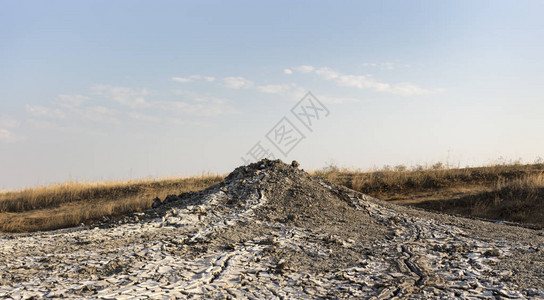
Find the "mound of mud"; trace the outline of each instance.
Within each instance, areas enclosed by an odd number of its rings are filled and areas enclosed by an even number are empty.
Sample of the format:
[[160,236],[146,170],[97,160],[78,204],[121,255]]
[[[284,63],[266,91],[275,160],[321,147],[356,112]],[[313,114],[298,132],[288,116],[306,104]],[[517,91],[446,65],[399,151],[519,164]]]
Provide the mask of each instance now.
[[438,214],[393,205],[312,177],[298,168],[296,163],[289,165],[280,161],[263,160],[236,169],[221,183],[202,191],[169,196],[163,201],[156,199],[154,209],[95,226],[41,233],[0,235],[0,297],[17,299],[77,297],[106,299],[237,298],[374,298],[378,299],[399,298],[421,299],[434,298],[456,299],[533,298],[544,298],[544,232]]
[[[383,239],[394,234],[391,230],[371,217],[367,210],[358,209],[350,197],[355,197],[356,194],[340,187],[334,187],[313,178],[307,173],[291,165],[286,164],[279,160],[269,160],[265,159],[259,162],[237,168],[227,176],[223,183],[218,185],[219,190],[226,193],[226,203],[235,206],[247,207],[246,200],[254,198],[258,196],[261,200],[259,207],[254,212],[253,219],[259,221],[244,227],[245,232],[251,231],[253,226],[277,224],[285,228],[291,227],[307,231],[320,236],[321,241],[325,243],[339,255],[333,258],[316,256],[312,253],[284,251],[279,247],[268,247],[268,255],[289,265],[293,268],[302,271],[326,271],[349,266],[357,266],[360,262],[361,255],[369,251],[370,247],[361,247],[356,250],[343,247],[346,241],[365,241],[368,246],[378,239]],[[232,243],[231,237],[236,236],[237,226],[215,235],[223,243]]]
[[234,200],[247,198],[248,193],[261,193],[267,200],[263,208],[258,211],[256,216],[263,221],[272,221],[294,226],[305,228],[330,230],[337,226],[341,226],[343,232],[346,226],[367,225],[373,221],[369,214],[356,208],[345,189],[335,188],[313,178],[307,173],[297,168],[277,160],[273,161],[264,159],[260,162],[237,168],[227,177],[221,186],[226,187],[229,194]]

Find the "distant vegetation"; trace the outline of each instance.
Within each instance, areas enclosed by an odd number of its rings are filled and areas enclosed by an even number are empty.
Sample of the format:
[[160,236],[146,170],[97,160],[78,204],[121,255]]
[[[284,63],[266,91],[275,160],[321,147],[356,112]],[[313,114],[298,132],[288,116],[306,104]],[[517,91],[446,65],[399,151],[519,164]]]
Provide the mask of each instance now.
[[[387,201],[448,213],[492,219],[544,225],[544,164],[540,163],[524,165],[518,163],[498,164],[490,166],[471,168],[451,168],[447,164],[437,163],[427,167],[419,166],[411,168],[403,166],[387,167],[372,171],[357,171],[339,168],[332,165],[311,174]],[[167,195],[200,190],[220,182],[225,177],[218,174],[186,178],[97,183],[72,183],[0,193],[0,232],[25,232],[63,228],[92,223],[105,216],[115,218],[131,213],[150,209],[153,197],[164,199]]]
[[0,231],[9,232],[24,232],[56,229],[77,226],[82,223],[89,224],[103,217],[116,218],[130,213],[142,211],[149,209],[155,196],[163,199],[169,194],[179,194],[184,192],[201,190],[222,181],[223,176],[215,175],[206,175],[196,177],[173,179],[94,183],[77,183],[71,182],[57,185],[0,193]]
[[524,165],[516,163],[470,168],[447,168],[442,164],[435,164],[430,167],[418,167],[409,169],[403,166],[389,167],[369,172],[347,170],[332,166],[314,172],[314,176],[325,178],[331,182],[336,183],[387,201],[453,214],[533,224],[544,225],[544,164],[540,163]]

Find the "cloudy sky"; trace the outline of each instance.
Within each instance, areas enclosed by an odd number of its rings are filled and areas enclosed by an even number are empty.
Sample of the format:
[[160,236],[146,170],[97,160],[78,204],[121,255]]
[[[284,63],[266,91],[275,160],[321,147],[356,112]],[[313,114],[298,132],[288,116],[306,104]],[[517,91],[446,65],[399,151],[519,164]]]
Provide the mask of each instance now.
[[0,190],[68,181],[94,181],[218,173],[224,173],[256,156],[272,155],[285,161],[298,160],[305,169],[316,169],[330,163],[360,169],[398,164],[413,165],[440,161],[462,166],[485,164],[501,159],[532,161],[544,155],[544,28],[543,1],[157,1],[1,1],[0,18]]

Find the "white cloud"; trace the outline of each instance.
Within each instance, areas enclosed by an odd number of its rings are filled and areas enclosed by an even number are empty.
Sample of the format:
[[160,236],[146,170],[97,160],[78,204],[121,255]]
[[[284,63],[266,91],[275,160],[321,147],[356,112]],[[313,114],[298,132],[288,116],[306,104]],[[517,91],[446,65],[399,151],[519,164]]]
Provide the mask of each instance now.
[[191,82],[192,80],[189,78],[175,77],[170,78],[174,81],[175,81],[183,83]]
[[324,103],[336,104],[340,104],[354,102],[358,102],[362,101],[359,99],[348,97],[342,97],[330,96],[322,95],[317,99]]
[[129,112],[128,115],[131,118],[135,120],[142,121],[151,122],[155,122],[159,123],[161,120],[161,119],[155,116],[148,115],[136,112]]
[[183,114],[201,116],[213,116],[229,114],[238,112],[233,108],[220,104],[210,103],[212,104],[192,103],[185,102],[179,101],[164,101],[162,102],[157,102],[157,105],[164,110],[176,113]]
[[5,115],[0,115],[0,127],[3,128],[16,128],[20,126],[21,124],[21,122],[9,116]]
[[51,118],[62,119],[66,117],[66,115],[63,111],[59,109],[55,109],[37,105],[28,105],[28,103],[25,107],[26,111],[33,116],[40,117],[46,117]]
[[376,80],[369,75],[340,75],[336,80],[337,84],[341,86],[354,87],[362,89],[371,89],[380,92],[386,92],[402,96],[406,96],[425,95],[430,94],[437,93],[442,91],[442,89],[426,89],[410,83],[391,84],[380,82]]
[[223,79],[224,86],[228,88],[233,89],[249,88],[253,86],[253,82],[243,77],[227,77]]
[[82,120],[100,123],[119,123],[117,116],[119,112],[113,109],[101,106],[73,107],[66,108],[66,110],[62,110],[58,108],[53,108],[34,105],[26,105],[26,110],[31,116],[36,117],[69,121],[82,121]]
[[382,70],[393,70],[401,68],[408,68],[411,66],[408,64],[404,64],[389,62],[382,62],[378,63],[374,62],[368,62],[362,64],[363,67],[367,67],[376,68]]
[[68,108],[78,107],[82,105],[84,103],[90,100],[90,98],[86,96],[80,95],[73,95],[61,94],[57,96],[59,99],[57,103],[60,106]]
[[98,123],[111,123],[116,124],[120,123],[118,116],[118,112],[116,110],[101,106],[90,106],[80,110],[80,109],[76,110],[74,115],[78,118]]
[[182,119],[174,117],[168,117],[161,121],[169,124],[178,125],[188,126],[187,125],[202,127],[211,127],[210,123],[195,121],[189,121]]
[[161,124],[183,125],[185,126],[189,125],[203,127],[209,127],[209,124],[202,122],[197,122],[189,121],[174,117],[164,117],[160,118],[156,116],[150,115],[135,112],[131,112],[127,114],[130,118],[137,121],[154,123]]
[[24,137],[16,135],[10,131],[9,130],[0,128],[0,143],[13,143],[21,141],[25,139]]
[[[362,89],[369,89],[380,92],[385,92],[403,96],[425,95],[428,94],[437,93],[443,91],[442,89],[428,89],[420,87],[414,84],[408,83],[391,84],[378,81],[370,75],[355,75],[343,74],[330,68],[324,67],[317,69],[311,66],[301,66],[293,69],[307,73],[312,72],[321,77],[322,79],[334,81],[338,86],[351,87]],[[385,67],[392,67],[392,63],[386,63]],[[369,65],[374,66],[374,64],[370,64]]]
[[379,82],[374,79],[368,75],[340,75],[336,80],[337,84],[341,86],[354,87],[362,89],[373,89],[377,91],[387,91],[390,89],[390,85],[386,83]]
[[395,69],[395,65],[393,63],[385,62],[387,63],[383,63],[381,67],[382,67],[382,69],[390,70],[394,70]]
[[[193,115],[194,116],[212,116],[230,114],[238,112],[234,108],[227,105],[226,99],[189,92],[178,92],[178,94],[187,98],[187,101],[168,101],[166,100],[154,101],[143,98],[149,94],[146,89],[135,89],[123,87],[99,86],[93,89],[117,102],[125,105],[134,110],[145,108],[147,109],[156,108],[166,111],[168,113]],[[90,111],[89,114],[93,113],[94,119],[99,119],[98,113],[102,113],[103,120],[115,121],[115,114],[111,111],[104,111]],[[243,78],[236,86],[244,87],[251,83]],[[192,75],[192,79],[203,78],[199,75]],[[136,114],[130,117],[135,119]],[[211,80],[211,78],[205,79],[203,80]]]
[[[193,115],[196,116],[211,116],[229,114],[238,112],[227,104],[227,99],[204,95],[197,93],[183,91],[176,93],[186,98],[186,101],[174,101],[162,100],[158,101],[148,100],[143,97],[149,94],[147,90],[143,89],[135,89],[123,87],[114,87],[104,85],[93,88],[94,90],[109,97],[117,102],[125,105],[134,110],[144,108],[148,109],[157,108],[165,111],[168,113]],[[92,111],[95,115],[101,112],[105,120],[113,120],[115,115],[114,111],[103,111]],[[242,78],[237,86],[248,86],[250,82]],[[191,75],[193,79],[202,78],[205,80],[212,80],[212,78],[205,78],[198,75]]]
[[292,90],[289,93],[289,97],[297,101],[298,101],[309,92],[305,89],[301,87],[294,85]]
[[[93,132],[95,124],[120,124],[125,120],[180,125],[187,125],[205,127],[209,127],[208,121],[201,121],[191,117],[206,117],[239,113],[237,109],[229,105],[228,99],[184,91],[175,93],[183,98],[175,101],[169,99],[161,100],[148,99],[149,92],[145,89],[138,89],[105,85],[98,85],[90,88],[92,92],[105,98],[110,101],[99,100],[105,105],[88,105],[90,97],[79,95],[71,95],[61,94],[50,106],[26,105],[26,110],[30,118],[26,119],[26,124],[40,129],[76,132],[82,132],[86,131]],[[1,115],[0,125],[3,141],[14,140],[14,135],[8,130],[10,126],[18,126],[18,122]],[[124,107],[117,109],[114,103],[121,103]],[[210,81],[216,78],[201,77],[202,80]],[[126,126],[132,125],[129,121]]]
[[191,75],[188,77],[172,77],[171,79],[178,82],[185,83],[191,82],[197,80],[204,80],[210,82],[216,81],[215,80],[216,78],[211,76],[195,75]]
[[146,89],[136,89],[124,87],[117,87],[106,85],[97,85],[93,87],[92,86],[92,90],[99,95],[101,95],[111,99],[120,104],[127,106],[131,108],[142,108],[150,106],[144,98],[150,94]]
[[181,96],[185,99],[192,101],[200,102],[205,103],[210,103],[221,104],[225,103],[229,101],[228,99],[224,98],[217,97],[206,94],[202,94],[195,92],[184,90],[180,90],[182,91],[176,91],[174,95]]
[[313,66],[307,65],[303,65],[295,67],[291,68],[302,73],[308,73],[312,72],[315,68]]
[[292,86],[287,84],[282,84],[278,85],[270,85],[258,86],[256,87],[260,92],[272,94],[284,94],[292,89]]
[[408,83],[402,83],[394,85],[391,89],[391,92],[395,94],[404,96],[421,95],[425,95],[430,94],[439,93],[443,91],[444,90],[439,88],[437,89],[425,89],[415,85]]
[[288,74],[289,75],[293,73],[294,72],[290,69],[285,69],[283,70],[284,74]]
[[188,77],[191,79],[198,80],[205,80],[209,82],[213,82],[215,79],[215,77],[208,76],[196,75],[192,75]]
[[336,78],[340,75],[339,72],[338,72],[326,67],[325,67],[318,69],[314,72],[318,75],[322,77],[327,80],[335,79]]
[[305,89],[296,85],[294,82],[289,84],[268,85],[258,86],[255,88],[260,92],[264,93],[271,94],[281,95],[292,100],[300,100],[308,91]]
[[227,103],[231,102],[227,99],[189,91],[178,91],[174,93],[182,98],[178,101],[160,101],[152,102],[154,106],[161,109],[172,113],[189,115],[200,116],[212,116],[233,114],[239,111]]

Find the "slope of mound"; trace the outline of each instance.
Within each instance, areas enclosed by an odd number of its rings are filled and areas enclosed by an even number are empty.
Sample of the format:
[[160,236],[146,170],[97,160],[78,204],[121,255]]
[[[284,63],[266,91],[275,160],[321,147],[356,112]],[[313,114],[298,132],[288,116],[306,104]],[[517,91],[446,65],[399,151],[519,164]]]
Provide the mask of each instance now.
[[[344,189],[337,187],[333,188],[313,178],[307,173],[292,166],[278,161],[263,160],[259,162],[238,168],[227,177],[224,184],[234,188],[234,194],[238,194],[238,189],[259,191],[266,199],[265,205],[256,213],[256,217],[261,220],[270,221],[315,231],[324,230],[341,234],[351,237],[361,238],[370,236],[383,237],[385,229],[383,225],[378,225],[365,210],[358,210],[349,196]],[[248,184],[248,178],[254,179],[255,184]]]

